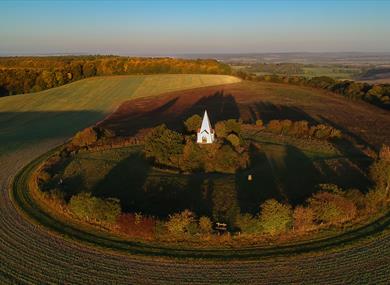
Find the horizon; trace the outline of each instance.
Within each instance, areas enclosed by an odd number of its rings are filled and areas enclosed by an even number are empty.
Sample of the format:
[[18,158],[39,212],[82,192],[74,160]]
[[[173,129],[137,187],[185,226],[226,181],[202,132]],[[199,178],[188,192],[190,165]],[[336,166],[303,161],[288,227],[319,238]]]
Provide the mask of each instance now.
[[390,8],[390,2],[386,1],[257,1],[216,1],[117,1],[113,2],[101,1],[94,2],[88,1],[4,1],[0,2],[0,26],[4,28],[0,29],[0,56],[35,55],[82,55],[89,54],[139,56],[172,56],[194,54],[251,54],[276,53],[390,53],[390,19],[388,15]]

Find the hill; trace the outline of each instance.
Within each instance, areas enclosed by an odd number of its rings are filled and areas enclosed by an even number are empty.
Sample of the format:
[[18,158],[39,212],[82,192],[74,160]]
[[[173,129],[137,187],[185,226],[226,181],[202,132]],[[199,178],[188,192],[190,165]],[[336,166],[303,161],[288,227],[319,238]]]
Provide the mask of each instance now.
[[237,78],[229,76],[213,75],[157,75],[143,76],[134,76],[98,77],[79,81],[56,88],[32,94],[19,95],[0,98],[0,132],[2,139],[0,150],[0,156],[15,149],[45,140],[55,140],[59,142],[67,138],[76,131],[96,122],[102,119],[123,101],[135,98],[154,96],[162,93],[205,86],[224,84],[238,82]]

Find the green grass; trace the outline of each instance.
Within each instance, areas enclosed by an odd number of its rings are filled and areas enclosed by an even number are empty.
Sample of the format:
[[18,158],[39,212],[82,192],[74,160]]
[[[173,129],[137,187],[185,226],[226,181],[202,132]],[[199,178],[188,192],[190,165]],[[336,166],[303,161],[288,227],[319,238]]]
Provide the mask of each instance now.
[[26,146],[47,140],[54,139],[60,142],[70,136],[77,131],[102,119],[116,108],[123,101],[141,97],[154,96],[162,93],[207,86],[239,82],[237,78],[229,76],[217,75],[157,75],[143,76],[125,76],[99,77],[82,80],[63,86],[32,94],[19,95],[0,98],[0,156]]
[[[215,191],[219,191],[224,198],[227,189],[220,189],[218,181],[224,180],[222,184],[236,193],[238,199],[234,201],[242,211],[254,214],[258,213],[259,205],[267,199],[274,198],[288,202],[294,205],[301,204],[317,190],[316,186],[321,183],[334,183],[346,188],[354,188],[365,189],[367,181],[351,164],[348,157],[343,156],[330,142],[277,135],[265,132],[254,132],[248,131],[243,133],[243,138],[248,142],[254,143],[257,149],[250,150],[251,164],[247,169],[240,171],[234,176],[219,174],[200,173],[188,175],[172,173],[161,173],[154,168],[143,157],[140,146],[133,146],[106,150],[95,152],[82,152],[75,155],[66,166],[61,174],[64,182],[61,190],[69,197],[86,189],[96,196],[118,198],[121,202],[124,212],[138,212],[163,218],[170,214],[186,209],[191,209],[199,216],[204,215],[211,216],[215,209],[209,195],[202,195],[208,191],[206,185],[213,183]],[[248,182],[247,177],[248,173],[253,176],[253,181]],[[337,171],[331,167],[337,165]],[[304,172],[306,179],[301,179]]]

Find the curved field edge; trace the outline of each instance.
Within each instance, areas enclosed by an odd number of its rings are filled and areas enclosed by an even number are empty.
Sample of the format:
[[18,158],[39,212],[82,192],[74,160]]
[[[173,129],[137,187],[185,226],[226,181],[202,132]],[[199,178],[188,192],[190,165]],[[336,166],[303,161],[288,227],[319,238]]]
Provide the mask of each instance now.
[[40,164],[52,154],[52,150],[37,158],[24,167],[15,177],[10,188],[10,196],[15,206],[25,214],[31,221],[43,226],[54,234],[58,234],[66,238],[103,249],[134,255],[181,258],[218,259],[224,260],[245,259],[249,260],[267,257],[286,256],[308,253],[324,253],[328,251],[340,250],[350,246],[356,245],[361,242],[366,242],[387,230],[390,226],[390,211],[381,217],[370,223],[352,230],[336,236],[293,244],[277,246],[263,247],[224,248],[219,249],[185,248],[162,246],[155,245],[151,243],[147,243],[121,240],[112,236],[87,232],[67,223],[54,218],[37,204],[31,196],[28,183],[33,173]]

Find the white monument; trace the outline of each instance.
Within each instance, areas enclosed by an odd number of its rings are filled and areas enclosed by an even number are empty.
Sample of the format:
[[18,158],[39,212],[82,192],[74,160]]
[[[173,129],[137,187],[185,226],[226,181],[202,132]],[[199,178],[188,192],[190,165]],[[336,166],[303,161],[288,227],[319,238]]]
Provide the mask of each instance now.
[[207,110],[205,110],[204,115],[200,129],[198,129],[197,136],[197,143],[204,144],[210,144],[214,142],[215,138],[214,129],[212,129],[210,122],[208,117]]

